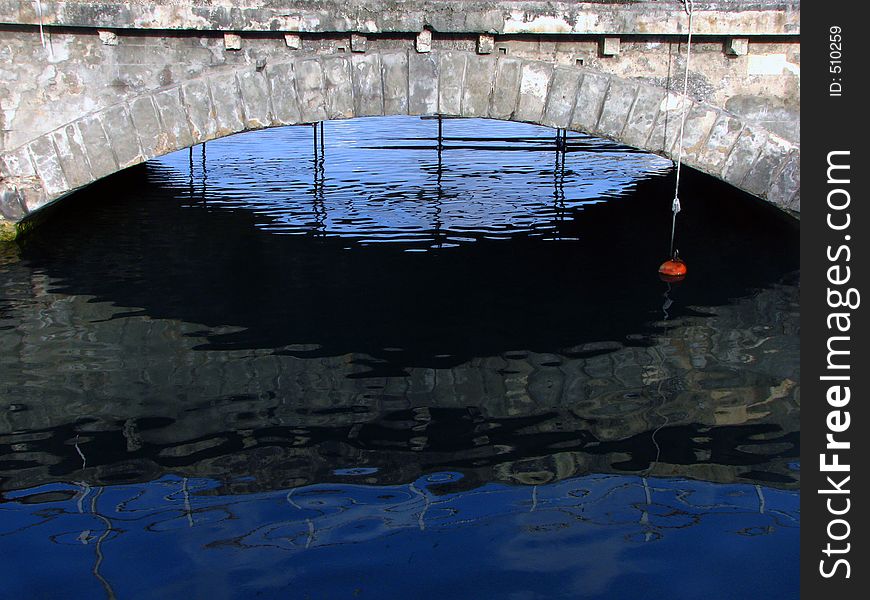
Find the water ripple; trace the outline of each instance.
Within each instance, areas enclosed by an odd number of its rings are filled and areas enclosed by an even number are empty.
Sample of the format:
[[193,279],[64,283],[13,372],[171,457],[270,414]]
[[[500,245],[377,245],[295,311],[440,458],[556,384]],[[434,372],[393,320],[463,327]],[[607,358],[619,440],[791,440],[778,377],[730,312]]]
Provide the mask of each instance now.
[[456,234],[475,233],[488,240],[523,234],[547,240],[565,211],[617,199],[643,178],[669,171],[671,162],[604,140],[573,133],[563,160],[555,145],[554,131],[540,126],[473,119],[451,120],[444,123],[443,151],[438,150],[437,125],[432,121],[392,117],[326,123],[324,155],[315,158],[310,127],[288,127],[239,135],[207,144],[205,162],[198,147],[190,156],[185,150],[156,160],[154,179],[186,189],[190,205],[227,209],[247,209],[270,219],[260,227],[274,234],[305,235],[346,238],[354,244],[396,243],[418,245],[414,250],[453,247],[478,239]]

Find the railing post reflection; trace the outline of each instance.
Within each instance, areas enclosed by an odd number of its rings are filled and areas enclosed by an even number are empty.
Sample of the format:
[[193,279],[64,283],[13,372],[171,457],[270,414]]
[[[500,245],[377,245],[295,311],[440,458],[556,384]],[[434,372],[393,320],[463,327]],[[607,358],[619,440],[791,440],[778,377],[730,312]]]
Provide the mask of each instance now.
[[430,507],[431,501],[428,494],[421,490],[412,482],[408,484],[409,489],[416,494],[422,497],[424,501],[424,506],[418,516],[418,526],[421,532],[426,529],[425,518],[426,513]]
[[434,243],[436,247],[441,248],[443,243],[442,236],[442,232],[443,222],[441,217],[442,211],[443,189],[442,183],[443,177],[443,163],[442,159],[443,141],[442,116],[438,114],[438,136],[436,148],[437,156],[436,181],[435,213],[434,216]]
[[641,477],[644,491],[646,508],[642,510],[642,514],[639,522],[643,527],[644,537],[644,541],[649,543],[653,538],[653,529],[649,521],[649,512],[648,507],[652,504],[651,497],[651,488],[646,477]]
[[[111,521],[105,516],[98,512],[98,501],[104,491],[104,487],[97,487],[91,498],[90,507],[90,513],[104,524],[104,530],[97,539],[95,545],[95,561],[91,572],[104,588],[107,598],[114,600],[116,596],[111,585],[105,577],[99,572],[104,560],[102,545],[113,529]],[[84,514],[84,499],[90,494],[91,486],[83,480],[77,483],[82,490],[77,499],[77,509],[80,514]],[[82,473],[87,465],[87,459],[79,445],[79,439],[78,434],[74,441],[74,448],[82,460]],[[88,545],[92,538],[90,530],[83,530],[77,538],[84,545]]]
[[193,146],[189,146],[189,176],[188,180],[189,200],[193,204],[194,188],[194,165],[193,150]]
[[[306,549],[310,547],[314,541],[316,536],[314,521],[310,518],[306,516],[305,520],[307,525],[308,531],[305,547]],[[304,510],[293,500],[292,496],[297,488],[291,488],[286,496],[286,500],[290,505],[299,510]]]
[[564,189],[565,169],[565,163],[567,143],[567,131],[557,128],[555,142],[555,162],[553,174],[554,176],[554,209],[557,225],[556,238],[561,240],[561,227],[564,222],[566,209],[565,204],[565,193]]
[[106,517],[98,512],[97,507],[97,501],[104,491],[104,487],[99,487],[92,498],[91,505],[91,511],[93,515],[103,522],[105,529],[98,539],[95,545],[95,553],[96,559],[92,571],[93,574],[101,584],[104,589],[109,600],[115,600],[116,596],[112,587],[108,580],[100,573],[100,568],[104,560],[104,555],[102,549],[103,542],[104,542],[113,529],[111,521]]
[[184,500],[184,507],[189,528],[194,526],[194,522],[192,514],[192,508],[188,486],[188,478],[183,476],[182,481],[182,492]]
[[207,184],[207,173],[206,148],[206,144],[204,141],[201,145],[201,162],[202,178],[201,201],[203,206],[205,206],[207,202],[206,198]]
[[325,233],[327,214],[325,199],[324,180],[325,182],[325,145],[324,122],[312,123],[313,133],[313,156],[312,160],[313,170],[312,204],[315,222],[315,233],[323,236]]

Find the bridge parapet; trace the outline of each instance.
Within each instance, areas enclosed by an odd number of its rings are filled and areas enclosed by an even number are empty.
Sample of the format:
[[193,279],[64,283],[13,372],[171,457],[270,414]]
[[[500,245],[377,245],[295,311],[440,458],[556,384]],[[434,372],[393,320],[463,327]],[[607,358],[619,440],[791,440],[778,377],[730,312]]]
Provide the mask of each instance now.
[[[159,0],[155,1],[41,1],[41,8],[29,0],[1,0],[0,5],[0,22],[48,26],[170,30],[290,32],[321,33],[335,32],[384,33],[420,32],[424,27],[440,33],[540,34],[545,35],[564,34],[663,35],[684,34],[678,15],[684,10],[681,0],[601,0],[581,2],[522,0],[338,0],[283,0],[259,2]],[[799,33],[799,0],[715,0],[695,3],[694,29],[698,35],[793,36]]]

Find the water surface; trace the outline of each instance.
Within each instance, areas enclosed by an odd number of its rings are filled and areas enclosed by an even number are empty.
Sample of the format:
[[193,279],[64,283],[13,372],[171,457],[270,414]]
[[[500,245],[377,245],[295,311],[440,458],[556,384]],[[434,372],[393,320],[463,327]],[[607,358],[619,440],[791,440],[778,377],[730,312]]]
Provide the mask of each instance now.
[[234,136],[121,173],[64,200],[41,228],[0,257],[0,541],[13,597],[49,595],[61,587],[75,597],[159,597],[438,598],[610,598],[661,597],[796,597],[799,508],[798,227],[790,218],[705,176],[686,172],[677,242],[691,275],[679,286],[659,282],[655,271],[668,252],[673,175],[669,161],[573,133],[566,153],[557,151],[554,131],[535,126],[474,120],[446,120],[440,152],[435,121],[390,117],[326,123],[323,149],[314,155],[312,127],[290,127]]

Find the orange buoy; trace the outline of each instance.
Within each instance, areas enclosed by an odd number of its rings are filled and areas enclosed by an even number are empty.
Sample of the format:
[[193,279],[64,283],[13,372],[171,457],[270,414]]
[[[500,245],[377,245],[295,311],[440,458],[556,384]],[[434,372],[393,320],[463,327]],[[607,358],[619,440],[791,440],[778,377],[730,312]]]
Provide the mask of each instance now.
[[675,257],[662,263],[658,270],[660,278],[664,281],[669,282],[678,282],[683,280],[687,273],[687,265],[677,256],[673,256]]

